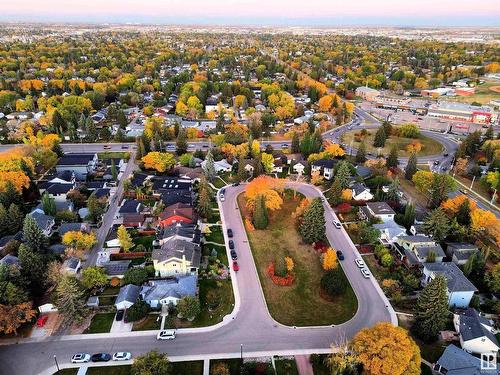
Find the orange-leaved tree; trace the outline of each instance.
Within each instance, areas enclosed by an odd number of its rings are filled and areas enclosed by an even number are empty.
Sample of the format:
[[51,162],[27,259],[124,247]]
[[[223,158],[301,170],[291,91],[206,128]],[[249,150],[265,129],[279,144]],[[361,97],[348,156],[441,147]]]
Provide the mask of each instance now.
[[336,256],[336,251],[330,247],[327,250],[323,255],[322,266],[324,270],[331,270],[337,268],[338,264],[337,255]]
[[154,152],[150,152],[141,159],[144,164],[144,168],[149,169],[154,169],[162,173],[172,168],[175,164],[175,159],[173,155],[169,153]]
[[445,210],[448,215],[448,216],[453,217],[457,214],[460,208],[464,203],[464,202],[468,200],[470,212],[471,211],[475,210],[477,205],[475,201],[471,200],[464,195],[457,195],[456,197],[448,199],[441,204],[441,207]]
[[247,200],[247,207],[253,211],[257,197],[261,194],[264,198],[266,207],[270,210],[275,210],[280,209],[283,203],[283,200],[280,194],[284,189],[284,180],[273,178],[269,176],[262,175],[251,181],[247,186],[245,190],[245,197]]

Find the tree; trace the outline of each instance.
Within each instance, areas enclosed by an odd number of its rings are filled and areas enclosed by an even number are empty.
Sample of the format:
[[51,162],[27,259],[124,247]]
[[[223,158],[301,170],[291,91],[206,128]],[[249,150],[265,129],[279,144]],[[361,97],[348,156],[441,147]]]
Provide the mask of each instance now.
[[198,299],[192,296],[186,296],[179,300],[177,304],[177,308],[178,316],[184,318],[188,319],[190,321],[194,320],[201,311],[200,303]]
[[104,213],[105,207],[102,203],[96,196],[95,194],[91,194],[87,201],[87,205],[88,213],[87,219],[94,223],[96,223],[100,221]]
[[184,128],[181,128],[177,137],[176,144],[176,152],[179,156],[187,152],[188,145],[187,144],[187,139],[186,132]]
[[385,144],[387,137],[384,127],[380,126],[382,127],[379,127],[375,135],[374,140],[373,146],[378,148],[382,148],[386,145]]
[[361,142],[357,151],[356,158],[355,156],[355,161],[359,163],[364,163],[366,160],[366,146],[364,142]]
[[134,245],[134,243],[131,236],[123,225],[122,225],[118,228],[117,233],[117,237],[120,243],[120,246],[126,254]]
[[331,248],[328,248],[326,252],[324,253],[322,262],[322,266],[324,270],[328,271],[334,269],[338,267],[338,262],[337,255],[335,250]]
[[274,157],[272,154],[268,153],[262,153],[260,157],[261,160],[260,161],[263,167],[265,173],[271,173],[274,167]]
[[358,226],[358,236],[360,243],[365,244],[372,244],[379,240],[380,235],[380,231],[371,225],[366,222],[362,221]]
[[255,207],[253,215],[253,223],[255,228],[258,229],[263,229],[267,228],[269,222],[268,217],[267,208],[265,202],[265,198],[263,195],[259,195],[256,200]]
[[449,314],[448,309],[447,284],[444,276],[438,275],[426,285],[420,294],[417,300],[415,315],[416,319],[414,329],[417,334],[424,340],[433,340],[437,337],[438,333],[446,328],[447,319]]
[[113,158],[111,161],[111,172],[113,180],[116,181],[118,176],[117,169]]
[[3,236],[9,233],[9,219],[7,211],[5,207],[1,202],[0,204],[0,235]]
[[405,207],[405,209],[403,219],[403,225],[407,228],[409,228],[414,224],[416,215],[415,206],[414,204],[410,203],[408,203]]
[[341,294],[345,293],[348,285],[348,282],[340,267],[337,267],[327,271],[322,277],[320,283],[322,290],[326,292],[330,297],[335,297]]
[[150,307],[147,302],[140,300],[141,301],[137,301],[127,310],[126,315],[126,317],[128,322],[134,322],[140,320],[146,316],[149,312],[150,311]]
[[67,324],[78,323],[82,322],[86,315],[85,300],[85,293],[80,287],[77,280],[73,277],[69,276],[65,276],[60,281],[56,289],[56,297],[54,303],[63,318],[63,322]]
[[489,236],[498,243],[500,243],[500,219],[496,218],[495,214],[490,211],[477,208],[471,214],[471,227],[472,231],[478,235]]
[[273,178],[269,176],[262,175],[252,180],[245,188],[245,195],[247,207],[251,210],[253,210],[258,196],[260,195],[264,196],[267,209],[272,211],[281,208],[283,200],[279,193],[284,190],[284,183],[282,180]]
[[389,323],[378,323],[370,328],[365,328],[356,334],[350,345],[351,349],[363,366],[364,373],[374,375],[419,375],[421,358],[419,348],[416,344],[408,335],[407,331],[400,327],[395,327]]
[[299,232],[306,243],[311,243],[323,240],[325,237],[325,227],[324,208],[323,203],[320,198],[315,198],[310,205],[306,208],[299,224]]
[[437,208],[428,215],[424,221],[423,228],[426,233],[431,235],[438,242],[442,242],[448,235],[450,227],[450,221],[445,212],[442,208]]
[[437,207],[447,198],[448,194],[456,188],[456,183],[454,179],[450,176],[446,174],[434,173],[432,179],[430,190],[431,197],[430,202],[431,207]]
[[300,143],[299,134],[296,132],[294,132],[292,137],[291,150],[292,153],[299,153],[300,151]]
[[487,140],[492,140],[494,137],[494,133],[493,126],[488,126],[488,128],[484,134],[484,138]]
[[11,204],[8,210],[8,231],[10,234],[14,234],[18,232],[19,232],[23,225],[24,215],[19,208],[19,206],[15,204]]
[[139,286],[143,284],[148,278],[148,272],[146,269],[142,268],[131,268],[126,271],[122,280],[122,285],[133,284]]
[[24,323],[31,321],[36,315],[36,311],[32,309],[32,302],[24,302],[14,305],[6,305],[0,304],[0,332],[6,334],[10,334],[12,333],[17,334],[17,329]]
[[108,283],[107,275],[103,268],[94,266],[83,269],[82,274],[81,282],[83,286],[87,289],[94,289],[106,286]]
[[325,192],[330,202],[333,206],[335,206],[339,205],[342,201],[342,187],[338,178],[335,178],[331,188],[329,190]]
[[163,173],[172,168],[175,164],[175,159],[173,155],[169,153],[150,152],[141,159],[144,164],[144,168],[149,169],[154,169],[159,172]]
[[48,238],[44,234],[32,216],[28,215],[24,218],[23,231],[23,241],[25,246],[33,251],[40,252],[45,252],[48,246]]
[[166,353],[160,353],[155,350],[147,353],[141,356],[136,357],[131,367],[132,375],[171,375],[171,367]]
[[215,171],[213,155],[211,150],[210,149],[207,153],[205,160],[205,163],[203,167],[203,171],[207,180],[211,182],[215,179],[216,175],[216,171]]
[[399,202],[399,196],[401,189],[399,181],[400,180],[396,177],[391,183],[388,190],[387,195],[387,200]]
[[200,215],[205,218],[208,218],[212,212],[211,199],[212,194],[209,186],[204,175],[200,180],[198,195],[198,199],[197,210]]
[[97,242],[96,237],[94,233],[85,233],[81,231],[67,231],[62,237],[62,242],[63,244],[72,248],[77,252],[85,252],[91,249],[93,245]]
[[387,159],[386,166],[389,168],[396,168],[398,164],[398,150],[396,146],[393,146],[390,151],[389,155]]
[[117,121],[120,126],[121,129],[125,129],[128,124],[128,122],[125,114],[123,110],[119,110],[117,114]]
[[230,375],[230,371],[229,367],[226,363],[222,362],[216,362],[216,363],[212,365],[210,371],[210,375]]
[[418,138],[420,134],[420,130],[418,126],[412,123],[407,123],[399,127],[399,133],[402,137],[411,138]]
[[417,171],[417,160],[416,153],[412,152],[409,157],[407,165],[405,169],[405,178],[408,180],[412,180],[412,179],[414,175]]
[[340,161],[342,162],[339,162],[335,172],[335,179],[337,179],[342,189],[345,189],[349,187],[350,180],[351,176],[351,166],[349,162],[345,161]]
[[137,137],[136,138],[136,143],[137,149],[136,156],[136,160],[141,160],[143,156],[147,155],[146,154],[146,150],[144,142],[144,138],[141,136]]
[[485,280],[491,292],[495,293],[500,291],[500,263],[497,263],[486,273]]

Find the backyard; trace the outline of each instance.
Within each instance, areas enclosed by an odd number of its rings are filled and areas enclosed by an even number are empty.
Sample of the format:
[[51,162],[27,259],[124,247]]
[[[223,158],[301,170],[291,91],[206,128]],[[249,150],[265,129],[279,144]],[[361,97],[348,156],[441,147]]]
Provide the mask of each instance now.
[[[353,317],[357,310],[357,300],[350,285],[345,294],[328,301],[320,296],[320,281],[324,272],[320,263],[319,254],[309,245],[303,243],[295,228],[295,224],[292,215],[299,202],[299,198],[288,197],[280,210],[271,214],[269,227],[264,230],[247,230],[248,236],[269,310],[274,319],[283,324],[294,326],[329,325],[342,323]],[[267,274],[267,267],[278,258],[290,255],[295,264],[295,281],[293,286],[276,286]],[[238,197],[239,204],[242,215],[247,216],[244,194]]]

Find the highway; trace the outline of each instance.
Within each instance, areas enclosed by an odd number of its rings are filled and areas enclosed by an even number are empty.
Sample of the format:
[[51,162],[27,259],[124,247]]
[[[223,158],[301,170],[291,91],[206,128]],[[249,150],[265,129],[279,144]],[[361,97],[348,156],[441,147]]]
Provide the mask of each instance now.
[[[279,354],[294,354],[318,352],[328,352],[332,343],[351,339],[361,328],[371,326],[380,321],[391,321],[398,324],[394,312],[374,279],[364,279],[354,261],[359,255],[344,229],[333,228],[332,221],[337,218],[328,206],[325,214],[328,239],[335,248],[343,251],[345,258],[341,263],[358,298],[358,311],[352,319],[340,325],[335,326],[300,328],[283,326],[272,319],[267,309],[244,227],[236,202],[237,196],[244,190],[244,186],[226,188],[225,201],[219,203],[224,224],[224,234],[229,225],[233,231],[235,246],[238,253],[240,269],[237,274],[232,270],[233,285],[236,291],[236,304],[233,313],[225,319],[224,323],[208,329],[196,329],[178,330],[177,338],[172,341],[159,341],[155,339],[156,331],[113,334],[95,334],[51,337],[47,339],[23,339],[0,342],[0,364],[0,373],[12,375],[26,375],[51,374],[55,369],[53,357],[55,354],[61,367],[76,367],[68,361],[75,352],[86,352],[90,353],[103,352],[130,351],[135,356],[156,349],[167,353],[172,360],[184,360],[204,358],[222,358],[239,357],[241,347],[245,357]],[[307,196],[314,197],[320,196],[320,192],[313,186],[299,183],[290,183],[288,187],[293,187]]]

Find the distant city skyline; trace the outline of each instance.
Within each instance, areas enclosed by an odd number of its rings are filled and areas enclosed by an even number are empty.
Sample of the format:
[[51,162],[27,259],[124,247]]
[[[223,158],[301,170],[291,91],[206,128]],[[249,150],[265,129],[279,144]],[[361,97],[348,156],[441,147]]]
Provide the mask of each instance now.
[[311,26],[363,25],[370,26],[500,26],[500,8],[498,0],[484,0],[473,2],[469,0],[423,0],[415,1],[393,0],[359,0],[355,2],[348,2],[332,0],[313,0],[305,1],[281,0],[192,0],[188,2],[184,0],[76,0],[70,2],[66,0],[47,0],[41,5],[33,0],[17,0],[2,5],[0,21],[23,22],[59,22],[122,23],[224,25],[251,25],[282,26],[286,25]]

